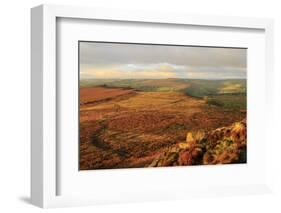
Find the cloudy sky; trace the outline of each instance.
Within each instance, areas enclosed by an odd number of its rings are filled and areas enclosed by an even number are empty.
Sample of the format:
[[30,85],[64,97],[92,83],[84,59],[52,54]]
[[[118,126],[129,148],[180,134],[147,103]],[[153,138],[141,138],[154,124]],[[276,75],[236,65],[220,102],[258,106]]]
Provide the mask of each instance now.
[[180,46],[150,45],[130,44],[108,43],[80,42],[80,79],[115,79],[151,79],[174,78],[207,79],[225,79],[246,78],[247,49],[220,48],[200,47]]

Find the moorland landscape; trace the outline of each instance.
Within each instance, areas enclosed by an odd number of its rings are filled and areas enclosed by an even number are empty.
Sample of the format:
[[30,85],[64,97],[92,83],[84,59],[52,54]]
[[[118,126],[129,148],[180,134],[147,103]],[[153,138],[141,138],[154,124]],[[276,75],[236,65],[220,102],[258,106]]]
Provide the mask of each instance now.
[[79,46],[79,170],[136,168],[204,165],[247,163],[247,49],[243,48],[213,47],[177,45],[165,44],[147,44],[80,41]]
[[175,78],[149,79],[92,79],[88,78],[80,80],[80,143],[79,164],[81,170],[98,169],[131,168],[173,166],[220,164],[239,163],[245,163],[247,158],[246,153],[246,134],[247,130],[246,119],[246,79],[224,79],[216,80]]

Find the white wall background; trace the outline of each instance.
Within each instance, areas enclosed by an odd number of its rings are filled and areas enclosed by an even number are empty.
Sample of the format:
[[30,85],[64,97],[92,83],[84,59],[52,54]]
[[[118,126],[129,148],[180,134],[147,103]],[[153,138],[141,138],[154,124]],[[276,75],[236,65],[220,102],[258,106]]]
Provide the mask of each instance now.
[[[273,195],[248,196],[219,198],[205,198],[181,201],[129,204],[73,208],[66,211],[73,212],[79,211],[88,212],[172,212],[252,212],[256,211],[267,212],[281,212],[281,170],[279,162],[281,162],[281,138],[279,134],[281,127],[281,63],[279,59],[281,55],[281,4],[279,0],[262,0],[258,1],[244,0],[192,0],[166,0],[82,0],[78,1],[70,0],[43,1],[35,0],[9,0],[1,2],[0,13],[1,30],[0,35],[0,92],[1,96],[0,113],[0,132],[1,136],[0,157],[0,212],[36,212],[41,210],[29,204],[29,198],[30,158],[29,154],[30,144],[30,67],[30,8],[43,3],[68,4],[72,5],[106,7],[116,8],[174,12],[182,12],[194,14],[207,14],[256,17],[267,17],[275,19],[275,89],[274,93],[275,99],[275,141],[271,142],[275,144],[273,156],[275,172],[275,191]],[[63,209],[48,210],[46,211],[59,212]]]

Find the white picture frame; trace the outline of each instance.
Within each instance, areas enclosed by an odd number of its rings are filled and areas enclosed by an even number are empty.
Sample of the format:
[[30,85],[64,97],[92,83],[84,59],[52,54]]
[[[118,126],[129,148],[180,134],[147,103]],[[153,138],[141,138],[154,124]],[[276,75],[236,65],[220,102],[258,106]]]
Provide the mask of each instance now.
[[[270,136],[273,102],[271,93],[273,86],[273,21],[270,19],[231,17],[222,17],[212,16],[165,13],[155,13],[143,11],[128,11],[108,9],[78,7],[70,6],[42,5],[31,9],[31,56],[32,60],[31,65],[31,95],[32,99],[31,106],[31,194],[31,200],[33,204],[44,208],[83,205],[89,205],[103,203],[129,202],[135,202],[148,200],[182,199],[180,198],[222,195],[236,195],[271,192],[271,177],[270,150],[273,146],[270,142]],[[265,66],[263,70],[265,77],[265,87],[263,91],[266,96],[265,102],[265,106],[268,112],[263,120],[266,126],[266,144],[264,145],[266,150],[266,165],[261,169],[265,176],[260,182],[255,184],[223,185],[215,187],[200,187],[199,183],[194,183],[194,188],[189,190],[176,188],[164,190],[155,190],[149,197],[142,194],[129,194],[121,196],[115,192],[110,195],[102,197],[87,195],[58,195],[58,175],[60,167],[58,166],[57,135],[57,88],[59,83],[56,72],[57,68],[57,22],[58,18],[71,19],[104,20],[124,22],[143,23],[150,23],[162,25],[171,25],[212,27],[227,28],[228,30],[237,29],[254,29],[264,31],[265,51]],[[165,193],[169,191],[173,193]]]

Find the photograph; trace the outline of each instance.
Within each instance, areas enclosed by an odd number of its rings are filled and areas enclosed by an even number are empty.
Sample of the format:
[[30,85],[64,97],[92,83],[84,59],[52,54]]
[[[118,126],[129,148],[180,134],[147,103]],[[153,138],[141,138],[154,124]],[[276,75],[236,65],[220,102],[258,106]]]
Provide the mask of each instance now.
[[164,44],[131,43],[90,41],[78,41],[79,109],[79,170],[117,169],[128,168],[142,168],[233,164],[247,164],[247,48],[236,47],[203,46]]

